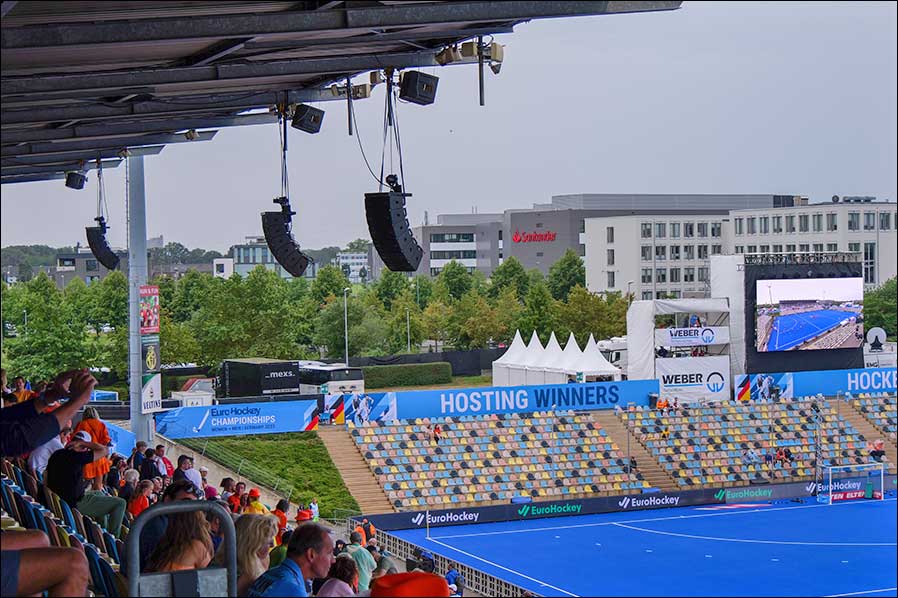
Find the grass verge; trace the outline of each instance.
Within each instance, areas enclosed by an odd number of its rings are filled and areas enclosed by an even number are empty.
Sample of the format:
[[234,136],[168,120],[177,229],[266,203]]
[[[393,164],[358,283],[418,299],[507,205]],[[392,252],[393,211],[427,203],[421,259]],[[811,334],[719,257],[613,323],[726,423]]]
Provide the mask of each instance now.
[[451,383],[433,385],[419,386],[401,386],[384,388],[372,389],[372,392],[405,391],[420,390],[427,390],[447,388],[482,387],[487,387],[492,385],[492,376],[488,374],[477,376],[453,376]]
[[[303,432],[240,437],[185,439],[177,441],[199,452],[205,451],[205,455],[236,472],[241,465],[241,459],[252,466],[249,472],[244,463],[241,474],[245,471],[248,477],[261,484],[271,486],[273,478],[281,478],[295,489],[290,501],[308,504],[312,497],[317,497],[322,517],[331,517],[335,509],[359,510],[358,504],[350,494],[331,459],[326,447],[315,432]],[[254,479],[259,476],[268,479]]]

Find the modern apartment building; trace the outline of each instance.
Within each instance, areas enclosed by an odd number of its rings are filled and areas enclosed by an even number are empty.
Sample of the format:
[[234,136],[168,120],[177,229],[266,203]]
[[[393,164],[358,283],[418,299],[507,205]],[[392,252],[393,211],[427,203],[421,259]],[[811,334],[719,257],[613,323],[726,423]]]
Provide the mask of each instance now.
[[[247,236],[244,243],[232,246],[233,272],[241,276],[245,276],[256,267],[260,265],[275,272],[283,278],[293,278],[290,274],[284,270],[271,253],[266,243],[264,236]],[[317,274],[318,264],[311,260],[303,276],[305,278],[314,279]]]
[[805,204],[762,209],[732,210],[725,216],[712,214],[685,216],[663,215],[639,215],[587,219],[585,236],[587,288],[594,292],[616,291],[632,293],[640,299],[704,296],[708,293],[709,255],[748,253],[756,254],[849,251],[864,254],[864,282],[870,287],[878,286],[896,274],[896,203],[843,201],[836,203]]
[[[62,289],[75,278],[80,278],[88,285],[99,281],[112,273],[95,258],[88,247],[76,246],[74,252],[56,254],[56,265],[51,270],[49,275],[54,281],[58,289]],[[120,259],[118,269],[127,275],[128,269],[128,252],[120,249],[113,249]]]
[[368,257],[368,253],[361,253],[339,252],[336,257],[336,265],[347,274],[351,283],[362,283],[367,281],[370,277]]

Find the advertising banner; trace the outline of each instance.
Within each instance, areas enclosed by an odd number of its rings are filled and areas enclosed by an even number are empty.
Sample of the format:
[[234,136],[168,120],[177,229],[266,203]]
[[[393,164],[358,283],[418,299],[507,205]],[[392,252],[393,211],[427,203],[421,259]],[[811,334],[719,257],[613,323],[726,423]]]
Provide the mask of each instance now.
[[110,448],[110,455],[115,452],[129,457],[136,444],[136,437],[132,432],[121,427],[106,421],[107,428],[112,444]]
[[141,336],[142,369],[145,374],[159,372],[161,368],[161,360],[159,336],[157,335]]
[[625,496],[600,497],[577,500],[568,500],[440,510],[410,512],[365,516],[376,528],[388,531],[425,527],[428,523],[432,527],[449,526],[582,515],[723,503],[723,498],[718,498],[716,488],[690,491],[642,494]]
[[655,360],[656,373],[660,386],[660,395],[669,399],[676,397],[679,401],[687,403],[730,400],[730,365],[728,356],[712,356],[710,357],[673,358],[660,358]]
[[139,288],[139,303],[140,325],[139,331],[141,335],[148,334],[159,334],[160,330],[160,316],[159,287],[154,285],[141,285]]
[[[830,492],[829,482],[819,483],[812,481],[778,484],[756,485],[722,489],[715,494],[715,498],[722,500],[729,504],[738,503],[763,502],[806,497],[816,494],[825,494]],[[861,476],[834,480],[833,484],[834,500],[836,495],[840,493],[854,493],[861,492],[861,497],[868,481],[873,481],[876,488],[879,489],[879,473],[875,472],[866,477]],[[897,477],[893,475],[885,475],[884,483],[886,491],[895,489]]]
[[170,410],[156,416],[156,432],[173,439],[203,437],[248,435],[308,431],[317,430],[319,418],[318,400],[313,400],[297,401],[248,403],[202,407],[184,407]]
[[321,423],[328,423],[338,425],[345,423],[345,418],[344,395],[340,394],[323,396],[318,399],[320,416]]
[[691,328],[668,328],[655,330],[655,344],[666,347],[684,347],[729,344],[729,327],[693,327]]
[[896,368],[867,368],[859,369],[769,373],[762,373],[737,376],[737,398],[744,400],[771,399],[780,398],[784,399],[815,395],[821,393],[827,396],[835,396],[840,391],[843,395],[848,392],[854,394],[872,392],[896,392]]
[[157,412],[162,410],[162,398],[161,377],[160,373],[142,374],[141,409],[141,413],[145,414],[150,413]]

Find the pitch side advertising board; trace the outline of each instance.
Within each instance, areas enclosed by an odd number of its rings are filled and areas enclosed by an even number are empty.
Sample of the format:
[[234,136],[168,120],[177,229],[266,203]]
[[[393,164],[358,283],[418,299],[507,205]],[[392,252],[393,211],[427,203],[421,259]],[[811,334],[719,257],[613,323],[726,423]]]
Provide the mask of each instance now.
[[730,365],[728,356],[714,356],[710,357],[676,358],[661,358],[655,360],[656,374],[659,382],[661,396],[672,400],[675,396],[681,402],[725,401],[730,399]]

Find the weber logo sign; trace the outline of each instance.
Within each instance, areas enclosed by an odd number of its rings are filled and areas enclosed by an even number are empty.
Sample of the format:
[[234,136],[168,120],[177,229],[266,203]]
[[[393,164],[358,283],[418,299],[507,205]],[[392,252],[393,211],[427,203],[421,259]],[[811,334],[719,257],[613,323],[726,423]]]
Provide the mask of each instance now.
[[678,328],[656,329],[655,334],[656,344],[667,347],[683,347],[716,345],[729,343],[729,329],[725,327],[693,327],[691,328]]
[[[660,395],[671,400],[676,396],[681,402],[714,401],[721,401],[730,399],[730,365],[728,356],[714,356],[712,357],[696,357],[688,359],[670,358],[662,358],[655,361],[657,378],[660,382]],[[701,334],[701,329],[696,328],[699,334]]]

